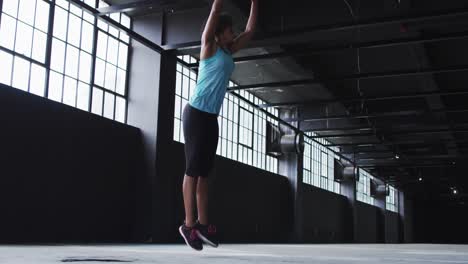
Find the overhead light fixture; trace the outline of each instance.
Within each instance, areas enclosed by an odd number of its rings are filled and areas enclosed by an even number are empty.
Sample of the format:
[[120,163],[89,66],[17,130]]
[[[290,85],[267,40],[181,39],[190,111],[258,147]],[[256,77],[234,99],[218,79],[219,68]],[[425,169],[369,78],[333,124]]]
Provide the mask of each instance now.
[[423,180],[422,177],[419,177],[418,181],[419,180],[421,182]]

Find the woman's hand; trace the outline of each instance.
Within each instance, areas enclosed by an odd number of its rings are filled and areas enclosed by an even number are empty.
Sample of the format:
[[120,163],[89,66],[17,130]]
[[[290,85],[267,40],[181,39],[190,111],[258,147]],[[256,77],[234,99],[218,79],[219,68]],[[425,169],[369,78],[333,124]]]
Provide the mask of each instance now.
[[258,12],[258,0],[251,0],[252,4],[249,18],[245,31],[238,36],[234,41],[235,42],[231,45],[230,49],[233,54],[241,49],[247,47],[248,43],[253,37],[256,28]]

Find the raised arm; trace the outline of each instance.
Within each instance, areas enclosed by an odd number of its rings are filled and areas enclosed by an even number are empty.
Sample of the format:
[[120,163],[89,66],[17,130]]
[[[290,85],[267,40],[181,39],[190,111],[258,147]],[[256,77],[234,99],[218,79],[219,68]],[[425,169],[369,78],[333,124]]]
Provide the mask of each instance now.
[[252,0],[251,7],[250,15],[249,18],[245,31],[238,36],[234,41],[231,47],[231,52],[234,53],[246,47],[248,43],[252,38],[255,32],[256,27],[257,23],[258,11],[258,0]]
[[211,54],[215,43],[215,34],[216,28],[218,21],[218,19],[222,9],[222,0],[214,0],[210,14],[203,31],[201,42],[202,46],[201,54],[202,60],[204,56],[205,57],[210,56],[210,52]]

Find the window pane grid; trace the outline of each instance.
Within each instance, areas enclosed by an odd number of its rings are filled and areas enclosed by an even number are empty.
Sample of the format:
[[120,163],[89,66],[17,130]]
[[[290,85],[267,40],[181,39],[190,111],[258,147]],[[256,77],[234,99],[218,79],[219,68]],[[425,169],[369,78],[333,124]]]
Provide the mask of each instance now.
[[[93,53],[96,43],[94,36],[98,29],[97,20],[93,15],[83,11],[78,7],[65,0],[50,1],[46,0],[3,0],[0,28],[0,64],[4,65],[5,74],[0,78],[0,82],[28,92],[54,100],[87,111],[95,112],[112,119],[125,123],[126,119],[128,76],[127,67],[129,52],[129,38],[124,33],[114,32],[109,28],[105,32],[101,30],[110,41],[110,46],[105,46],[110,55],[103,58],[104,67],[95,67],[99,61],[93,59]],[[130,29],[132,20],[122,13],[111,18]],[[102,103],[94,106],[93,94],[99,94],[98,90],[102,91]],[[96,0],[83,0],[92,7],[96,7]],[[91,70],[95,68],[104,69],[105,73],[99,72],[99,78],[96,73]],[[98,84],[94,86],[93,80],[98,82],[103,79],[102,86]],[[50,43],[51,54],[47,54],[47,47]],[[53,28],[49,29],[49,21],[52,21]],[[45,62],[50,61],[50,66]]]
[[[3,2],[2,19],[0,29],[0,46],[6,49],[10,50],[26,57],[34,57],[38,63],[44,63],[44,59],[42,55],[45,53],[45,40],[47,33],[47,29],[48,17],[44,17],[39,14],[47,13],[50,8],[48,3],[41,0],[37,0],[37,5],[41,12],[38,12],[35,16],[36,1],[31,1],[29,2],[25,0],[19,1],[8,0]],[[26,15],[30,16],[29,19],[25,19]],[[25,9],[27,11],[20,12]]]
[[[333,151],[319,144],[329,144],[329,142],[323,139],[317,140],[318,142],[312,140],[305,136],[305,146],[303,156],[303,183],[310,185],[336,193],[340,195],[340,183],[334,181],[334,159],[337,158]],[[315,136],[315,133],[310,132],[305,135],[311,136]]]
[[386,210],[388,210],[394,212],[398,212],[398,190],[392,186],[388,185],[389,190],[389,194],[386,198]]
[[375,199],[370,194],[370,181],[375,178],[374,177],[364,170],[360,169],[359,172],[359,180],[357,183],[357,191],[356,189],[357,196],[357,200],[368,204],[373,205],[375,204]]

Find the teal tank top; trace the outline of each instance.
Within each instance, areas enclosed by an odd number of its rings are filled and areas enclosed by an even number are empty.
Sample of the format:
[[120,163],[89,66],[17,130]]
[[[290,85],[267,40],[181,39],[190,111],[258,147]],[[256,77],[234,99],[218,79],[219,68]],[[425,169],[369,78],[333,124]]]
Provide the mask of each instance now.
[[235,65],[231,54],[229,54],[221,48],[218,47],[216,53],[212,57],[200,61],[199,66],[199,71],[197,83],[194,93],[189,100],[189,104],[193,107],[206,112],[218,115],[220,111],[232,72],[234,71]]

